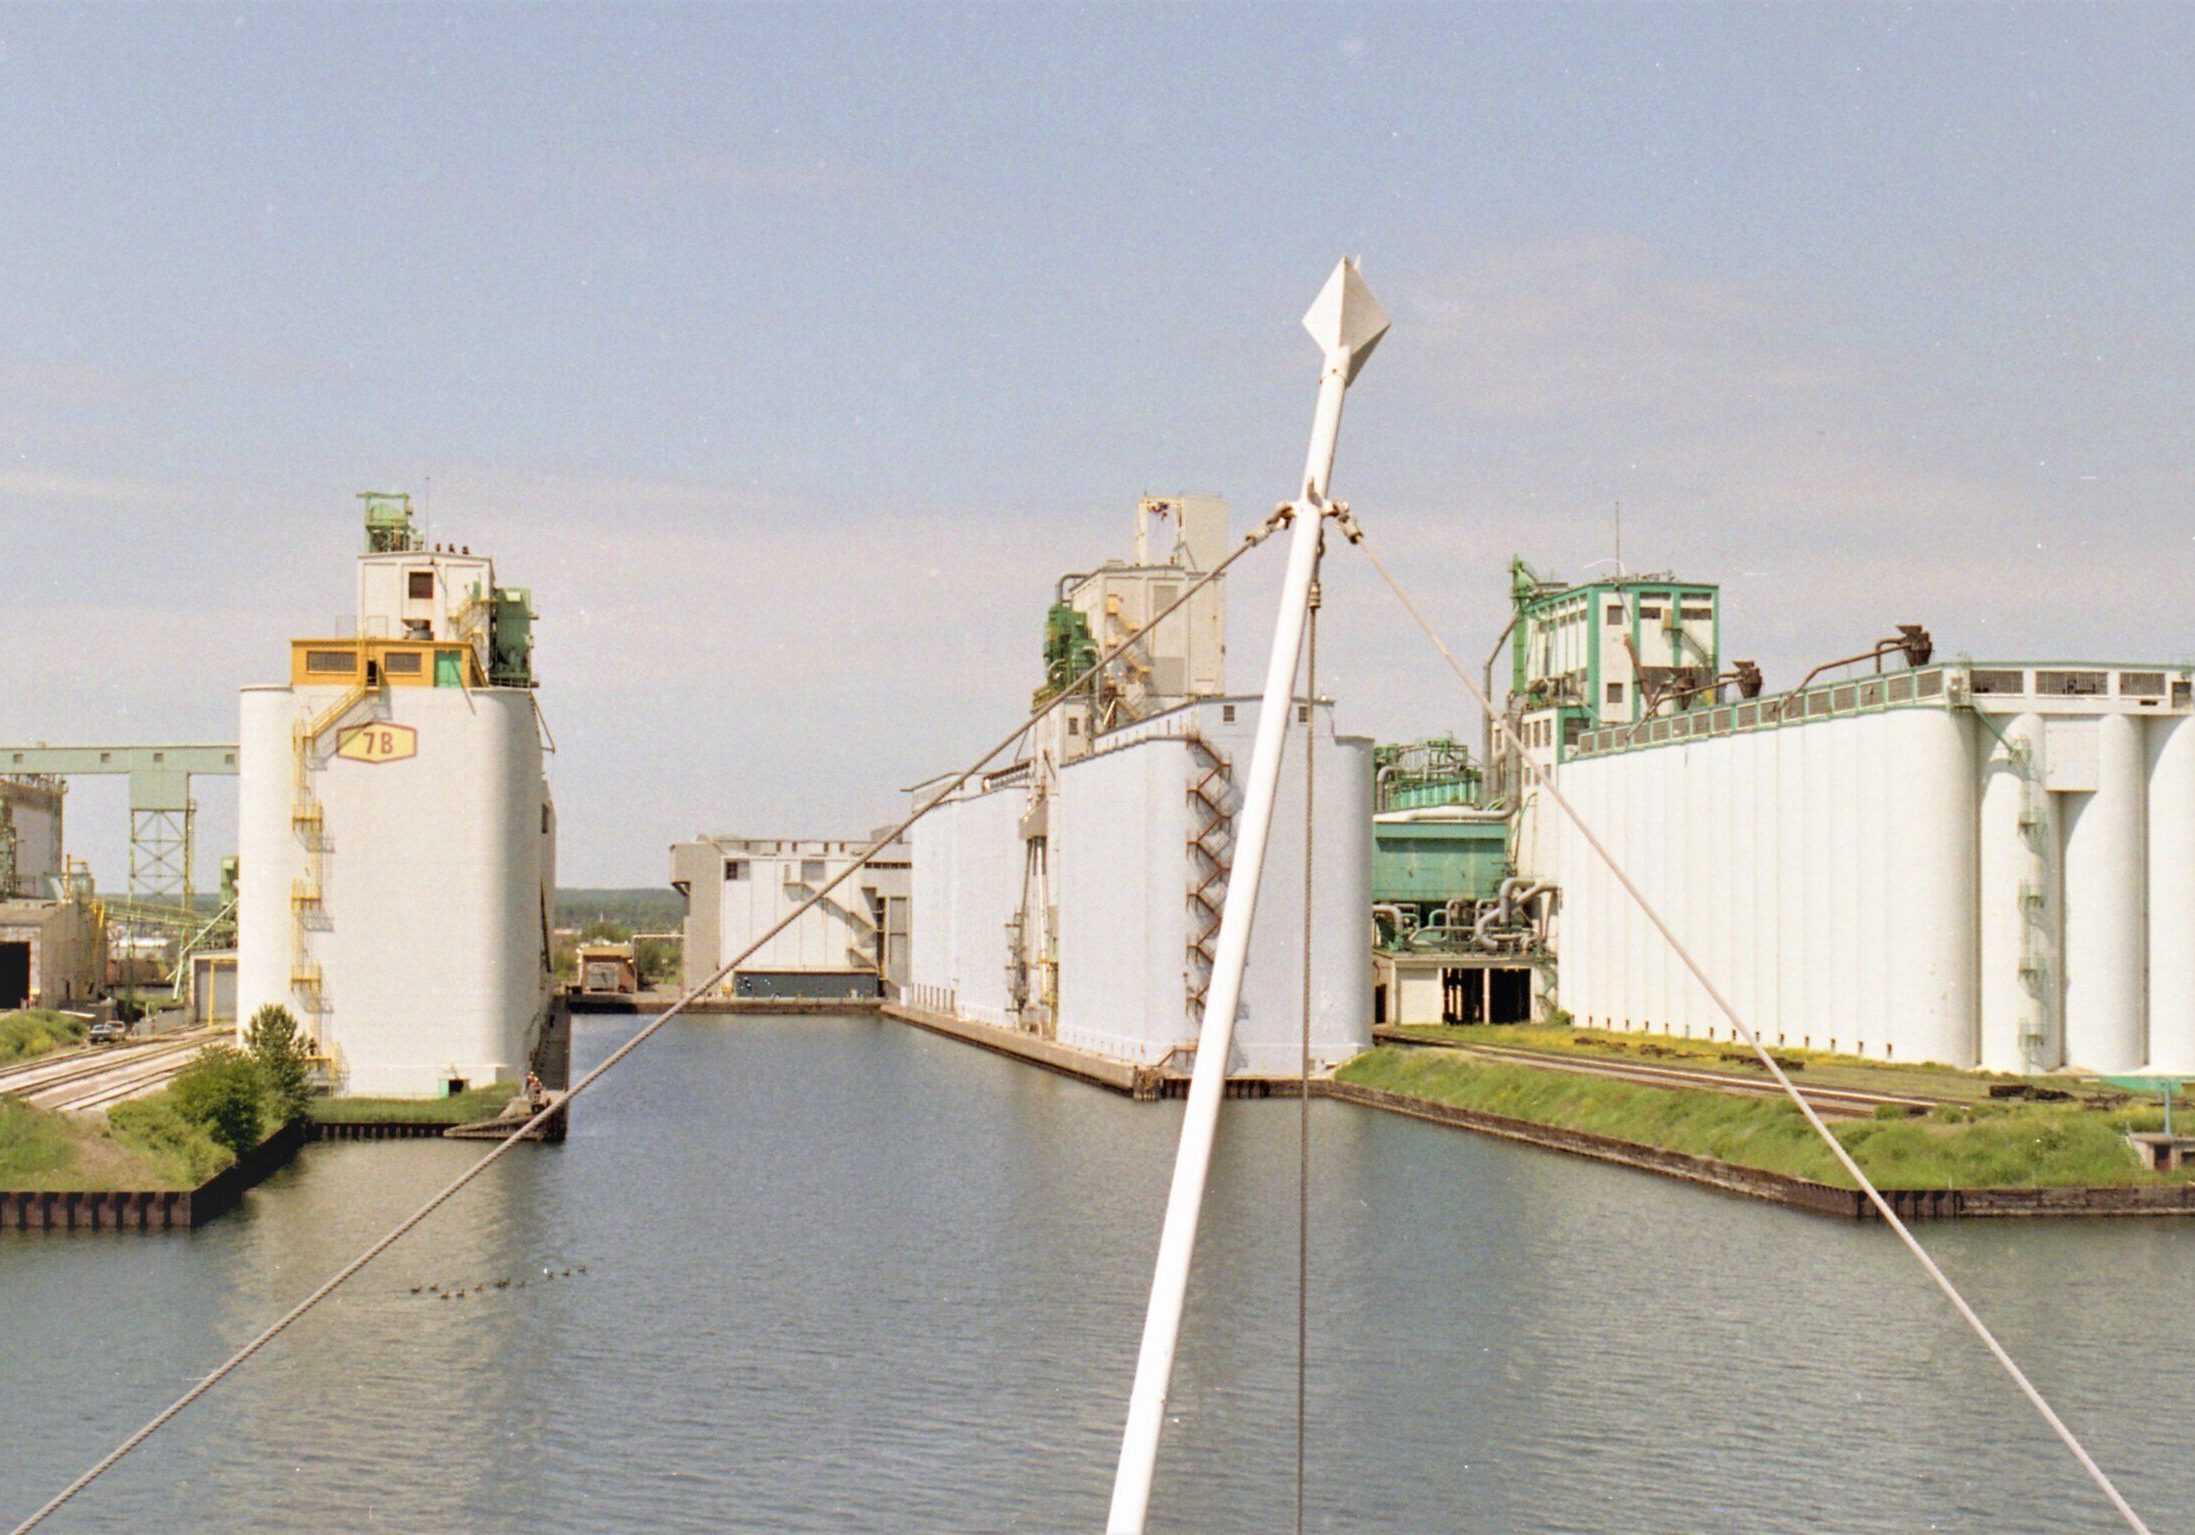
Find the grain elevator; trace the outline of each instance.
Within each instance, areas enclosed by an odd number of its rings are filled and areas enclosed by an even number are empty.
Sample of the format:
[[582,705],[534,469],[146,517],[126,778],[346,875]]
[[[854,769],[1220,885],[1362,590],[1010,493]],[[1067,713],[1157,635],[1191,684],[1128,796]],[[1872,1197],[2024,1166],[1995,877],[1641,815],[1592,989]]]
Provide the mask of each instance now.
[[433,1096],[523,1078],[553,1011],[550,929],[554,890],[555,813],[544,774],[544,729],[536,697],[529,593],[499,584],[492,560],[455,545],[429,545],[416,530],[408,496],[365,495],[366,550],[356,561],[356,618],[348,634],[292,640],[287,682],[242,691],[239,753],[239,1024],[265,1003],[284,1004],[298,1017],[334,1090],[348,1095]]
[[[1225,692],[1224,578],[1204,588],[1169,618],[1153,621],[1228,552],[1226,504],[1212,497],[1146,498],[1136,509],[1134,557],[1062,577],[1045,624],[1042,702],[1070,694],[1027,734],[1016,762],[967,785],[913,827],[913,941],[908,1003],[919,1010],[1024,1031],[1100,1056],[1152,1066],[1184,1064],[1193,1053],[1233,851],[1234,825],[1261,702]],[[1303,996],[1305,741],[1315,755],[1311,972],[1313,1061],[1332,1065],[1370,1045],[1371,742],[1335,733],[1331,700],[1297,699],[1268,864],[1229,1068],[1232,1075],[1281,1077],[1297,1070]],[[1074,681],[1121,640],[1141,639],[1084,684]],[[913,790],[918,802],[940,792],[930,784]]]
[[1511,818],[1517,872],[1557,889],[1558,1004],[1582,1025],[1730,1040],[1733,1028],[1522,765],[1527,758],[1545,770],[1767,1044],[2011,1072],[2195,1073],[2195,730],[2187,665],[1939,660],[1925,628],[1903,624],[1861,654],[1825,664],[1786,693],[1764,694],[1756,666],[1722,661],[1719,594],[1712,585],[1652,575],[1566,587],[1515,564],[1508,719],[1518,742],[1495,749],[1490,775]]

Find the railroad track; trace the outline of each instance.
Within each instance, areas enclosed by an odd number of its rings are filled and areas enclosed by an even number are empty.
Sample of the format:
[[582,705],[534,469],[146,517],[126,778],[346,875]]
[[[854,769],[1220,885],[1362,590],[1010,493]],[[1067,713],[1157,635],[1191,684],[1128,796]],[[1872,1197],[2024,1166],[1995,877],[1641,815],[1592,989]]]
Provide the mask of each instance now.
[[[1427,1040],[1405,1036],[1383,1029],[1376,1032],[1381,1042],[1455,1051],[1498,1063],[1522,1064],[1649,1085],[1718,1091],[1780,1099],[1784,1091],[1771,1079],[1705,1069],[1661,1066],[1638,1062],[1608,1060],[1515,1046]],[[1927,1110],[1948,1099],[1808,1085],[1793,1081],[1801,1095],[1825,1117],[1869,1118],[1881,1106],[1890,1105],[1909,1110]]]
[[143,1091],[180,1071],[199,1050],[224,1032],[207,1028],[140,1046],[70,1053],[59,1061],[48,1059],[0,1073],[0,1091],[40,1107],[79,1112],[104,1106]]

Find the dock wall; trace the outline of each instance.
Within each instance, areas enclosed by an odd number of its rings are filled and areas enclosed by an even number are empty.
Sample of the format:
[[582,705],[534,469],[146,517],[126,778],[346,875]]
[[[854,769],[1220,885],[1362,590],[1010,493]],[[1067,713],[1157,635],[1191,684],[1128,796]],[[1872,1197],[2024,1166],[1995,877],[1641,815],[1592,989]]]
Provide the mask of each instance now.
[[310,1135],[304,1123],[291,1123],[220,1174],[191,1190],[0,1192],[0,1231],[61,1230],[92,1230],[139,1231],[196,1229],[236,1206],[245,1192],[291,1161]]

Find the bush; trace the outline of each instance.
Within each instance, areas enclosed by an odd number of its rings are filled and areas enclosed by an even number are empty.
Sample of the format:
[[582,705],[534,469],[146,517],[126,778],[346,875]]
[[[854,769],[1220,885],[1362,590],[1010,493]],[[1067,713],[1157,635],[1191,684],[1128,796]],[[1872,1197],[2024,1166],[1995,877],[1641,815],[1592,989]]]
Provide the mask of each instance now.
[[205,1130],[215,1142],[237,1156],[257,1145],[264,1136],[263,1109],[267,1097],[266,1085],[254,1060],[227,1046],[209,1046],[177,1076],[166,1094],[178,1115]]
[[13,1098],[0,1095],[0,1187],[19,1188],[30,1186],[38,1177],[68,1169],[73,1159],[73,1150],[57,1119]]
[[195,1187],[235,1163],[235,1153],[216,1142],[206,1128],[183,1117],[167,1093],[115,1104],[108,1112],[109,1129],[117,1141],[145,1152],[160,1170],[179,1187]]
[[311,1094],[307,1059],[297,1020],[286,1008],[268,1003],[254,1014],[247,1029],[247,1047],[251,1060],[258,1070],[268,1111],[285,1123],[304,1116]]
[[62,1046],[82,1042],[88,1030],[84,1021],[56,1011],[38,1009],[11,1013],[0,1017],[0,1063],[28,1059]]

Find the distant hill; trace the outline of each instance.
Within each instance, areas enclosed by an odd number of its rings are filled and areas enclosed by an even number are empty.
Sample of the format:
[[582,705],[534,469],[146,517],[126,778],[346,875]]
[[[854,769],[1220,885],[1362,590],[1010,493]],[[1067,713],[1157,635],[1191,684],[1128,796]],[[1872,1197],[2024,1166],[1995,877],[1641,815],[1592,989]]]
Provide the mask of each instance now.
[[678,930],[684,920],[685,902],[676,891],[663,887],[633,888],[560,888],[557,894],[556,926],[560,928],[583,928],[600,921],[644,932],[665,932]]

